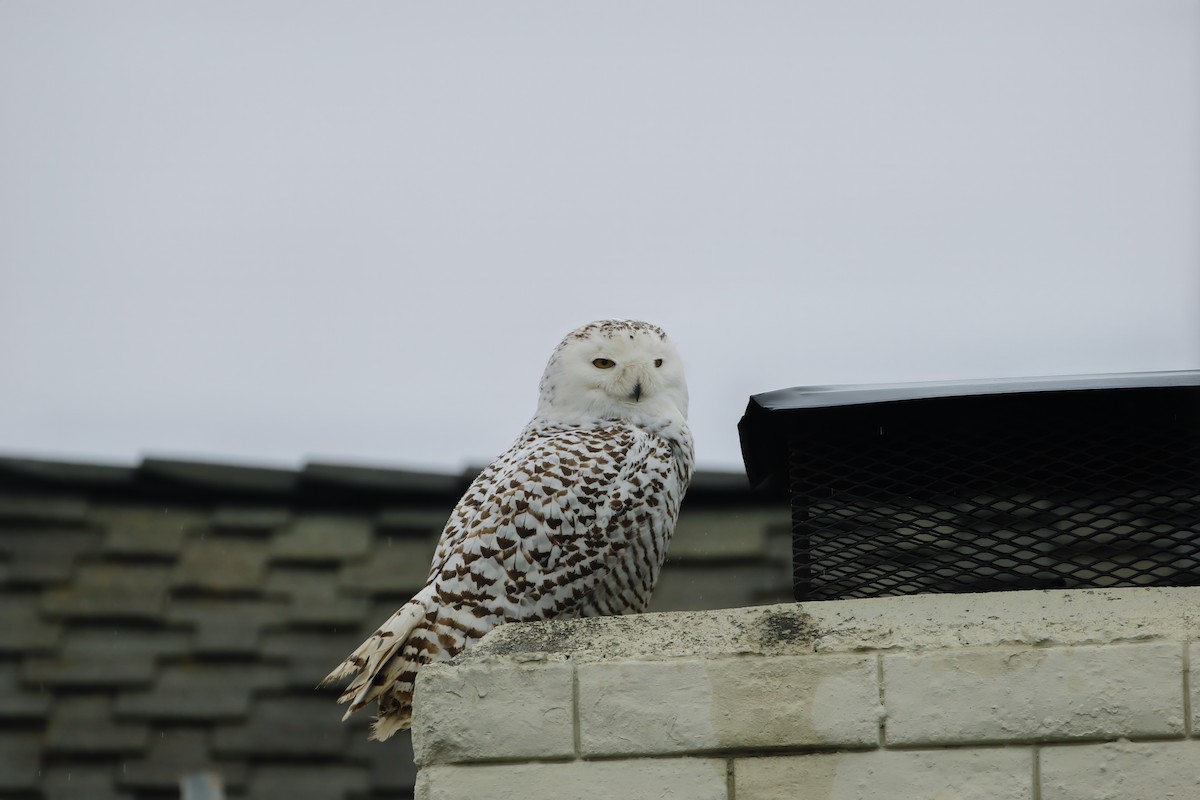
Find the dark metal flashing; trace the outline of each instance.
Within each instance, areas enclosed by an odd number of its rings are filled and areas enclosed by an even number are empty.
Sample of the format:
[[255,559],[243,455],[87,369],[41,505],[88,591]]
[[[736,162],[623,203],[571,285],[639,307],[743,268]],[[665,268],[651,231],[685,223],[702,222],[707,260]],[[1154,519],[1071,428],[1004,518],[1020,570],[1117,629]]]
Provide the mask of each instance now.
[[952,415],[960,426],[974,427],[1003,424],[1028,412],[1033,402],[1045,409],[1046,399],[1074,406],[1096,418],[1098,424],[1120,412],[1126,399],[1135,393],[1141,402],[1156,400],[1163,413],[1181,413],[1181,409],[1200,412],[1200,371],[1159,372],[1027,378],[956,382],[937,382],[857,386],[797,387],[753,395],[738,426],[743,457],[752,486],[778,488],[787,481],[788,443],[800,439],[876,435]]
[[951,382],[946,381],[864,385],[795,387],[753,395],[752,403],[766,410],[773,411],[937,399],[957,397],[998,395],[1020,393],[1183,387],[1200,387],[1200,372],[1192,370],[1069,376],[1059,376],[974,380]]

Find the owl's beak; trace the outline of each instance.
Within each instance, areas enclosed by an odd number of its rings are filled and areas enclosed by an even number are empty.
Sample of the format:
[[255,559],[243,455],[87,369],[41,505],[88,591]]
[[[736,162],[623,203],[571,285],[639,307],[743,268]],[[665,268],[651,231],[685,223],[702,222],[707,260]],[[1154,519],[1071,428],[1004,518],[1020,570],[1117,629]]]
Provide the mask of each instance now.
[[642,384],[640,381],[635,384],[635,386],[631,395],[634,401],[634,402],[638,402],[642,394]]

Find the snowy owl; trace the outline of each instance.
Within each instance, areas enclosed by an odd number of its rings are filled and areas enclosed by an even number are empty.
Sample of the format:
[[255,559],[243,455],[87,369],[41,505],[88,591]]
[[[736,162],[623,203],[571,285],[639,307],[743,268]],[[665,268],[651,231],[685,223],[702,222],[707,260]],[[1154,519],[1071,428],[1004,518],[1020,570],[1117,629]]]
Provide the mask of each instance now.
[[584,325],[566,336],[552,354],[541,379],[536,413],[512,446],[481,472],[454,509],[437,545],[425,587],[395,613],[323,681],[354,677],[338,702],[351,702],[345,717],[377,700],[379,712],[370,738],[383,740],[411,724],[414,681],[420,665],[451,658],[504,622],[639,612],[645,609],[664,560],[683,495],[690,482],[695,456],[687,418],[688,395],[680,356],[661,328],[644,322],[605,320]]

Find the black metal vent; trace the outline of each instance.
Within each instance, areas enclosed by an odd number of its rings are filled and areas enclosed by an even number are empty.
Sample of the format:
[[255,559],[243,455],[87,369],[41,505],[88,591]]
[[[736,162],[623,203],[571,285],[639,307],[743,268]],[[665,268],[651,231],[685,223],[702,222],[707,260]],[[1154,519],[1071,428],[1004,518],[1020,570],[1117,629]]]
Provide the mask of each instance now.
[[[785,462],[793,510],[795,593],[798,601],[922,593],[1123,586],[1200,585],[1200,374],[1174,372],[1168,386],[1156,386],[1150,376],[1112,376],[1109,388],[1097,387],[1097,379],[1066,380],[998,387],[895,387],[872,390],[789,390],[790,405],[775,393],[742,420],[743,448],[752,475],[767,476],[784,466],[752,462],[751,455],[771,454]],[[755,435],[774,437],[765,444],[751,441]]]

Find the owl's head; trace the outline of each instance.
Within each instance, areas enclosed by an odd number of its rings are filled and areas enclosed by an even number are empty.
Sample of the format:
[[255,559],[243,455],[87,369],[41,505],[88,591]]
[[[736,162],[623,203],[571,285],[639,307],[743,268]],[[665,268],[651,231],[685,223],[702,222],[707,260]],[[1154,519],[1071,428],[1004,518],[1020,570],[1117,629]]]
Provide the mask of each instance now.
[[627,420],[651,422],[686,421],[688,396],[681,357],[662,329],[646,322],[617,320],[603,320],[584,325],[567,335],[552,354],[541,381],[537,417],[554,422],[579,423],[600,420]]

